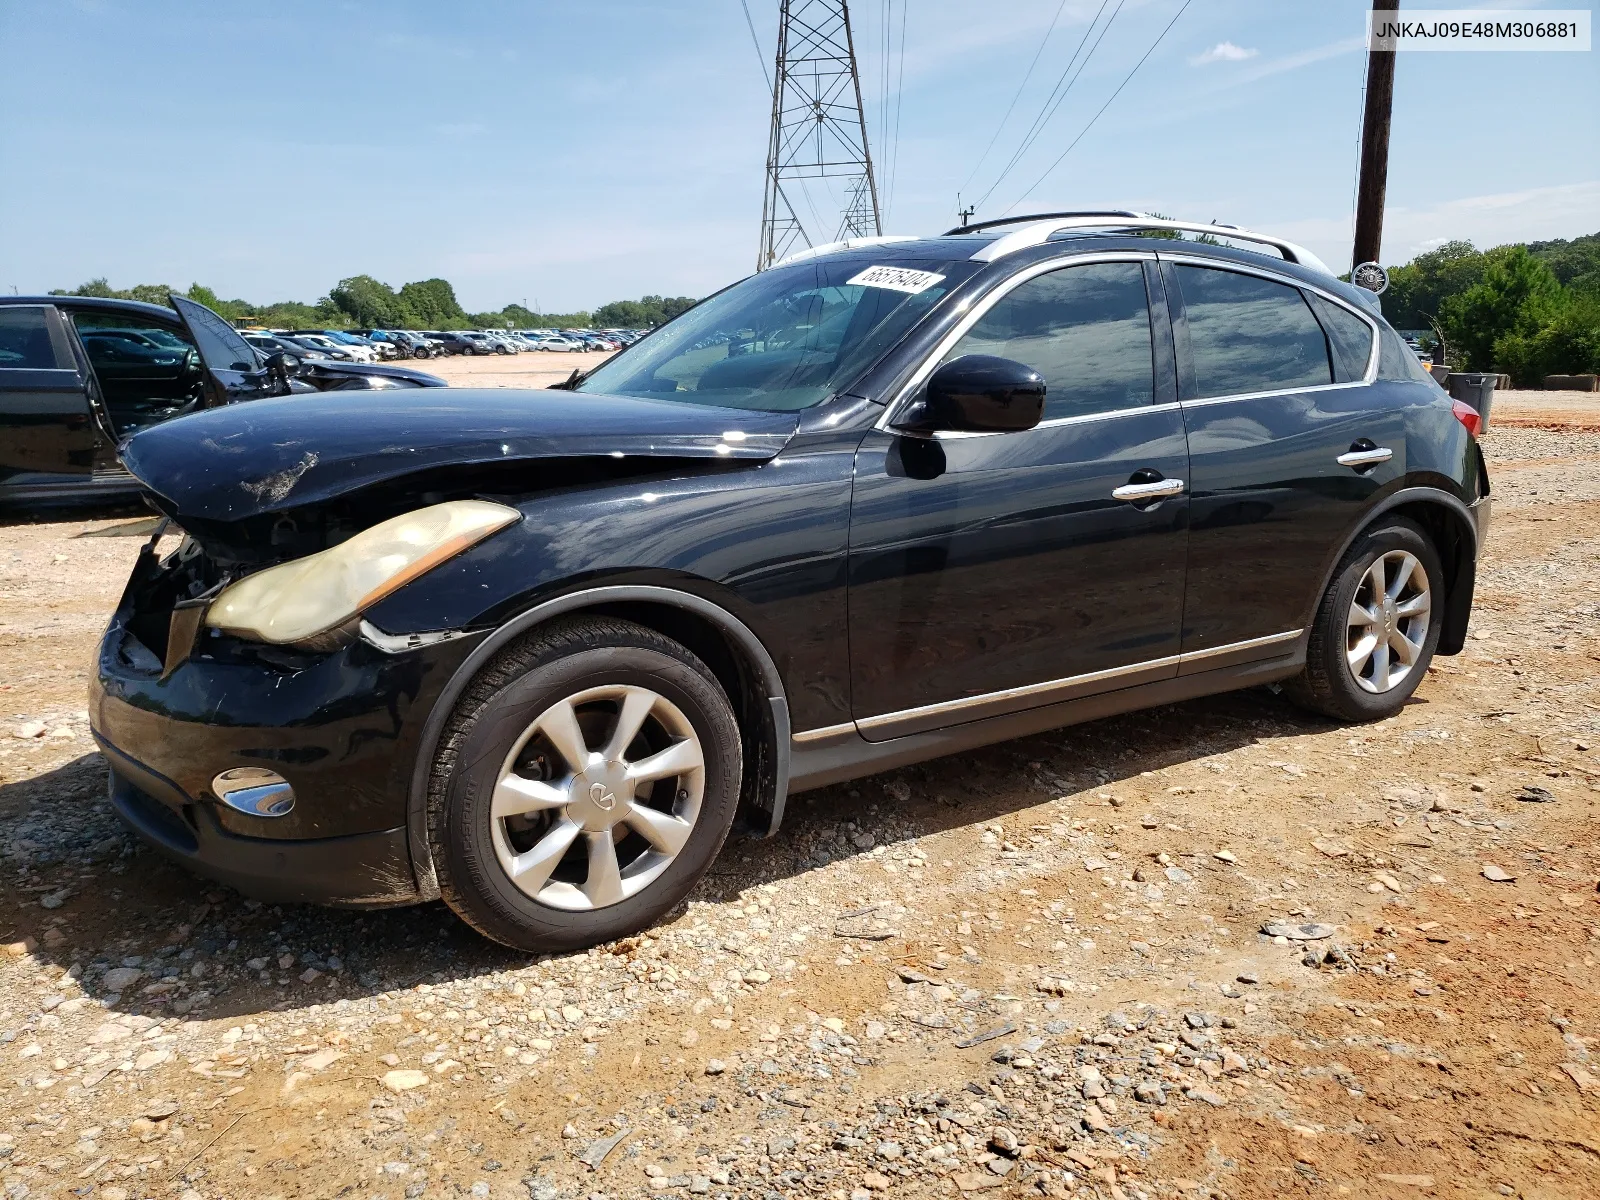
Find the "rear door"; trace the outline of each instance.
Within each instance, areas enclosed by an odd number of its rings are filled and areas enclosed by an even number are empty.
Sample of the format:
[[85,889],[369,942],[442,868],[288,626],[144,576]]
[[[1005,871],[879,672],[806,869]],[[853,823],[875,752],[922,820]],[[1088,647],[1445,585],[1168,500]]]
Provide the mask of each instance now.
[[71,350],[69,334],[58,311],[51,305],[0,305],[0,487],[23,485],[29,476],[44,474],[88,474],[94,469],[97,446],[102,440],[87,394],[87,381]]
[[1327,560],[1379,490],[1405,471],[1404,417],[1375,384],[1375,326],[1342,303],[1270,270],[1161,252],[1171,308],[1190,457],[1190,557],[1183,625],[1183,674],[1284,653],[1311,620]]
[[205,306],[175,294],[170,299],[198,349],[208,374],[208,408],[227,403],[287,393],[286,381],[273,377],[253,349],[230,323]]

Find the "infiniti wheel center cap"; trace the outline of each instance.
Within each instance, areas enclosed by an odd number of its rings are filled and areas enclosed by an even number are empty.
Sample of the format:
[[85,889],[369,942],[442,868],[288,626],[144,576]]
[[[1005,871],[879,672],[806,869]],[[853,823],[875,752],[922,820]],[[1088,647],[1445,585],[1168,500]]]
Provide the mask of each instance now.
[[595,763],[573,777],[569,786],[567,811],[570,818],[587,831],[598,832],[611,828],[630,811],[633,792],[624,764],[615,760]]

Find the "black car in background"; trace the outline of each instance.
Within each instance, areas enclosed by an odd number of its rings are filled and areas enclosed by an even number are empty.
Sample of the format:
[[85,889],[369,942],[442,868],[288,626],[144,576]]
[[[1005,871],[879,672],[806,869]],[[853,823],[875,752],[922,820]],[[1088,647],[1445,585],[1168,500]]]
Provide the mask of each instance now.
[[137,496],[138,486],[117,461],[117,444],[140,430],[183,415],[235,401],[296,393],[446,385],[443,379],[405,368],[305,359],[275,351],[260,353],[227,322],[203,306],[175,296],[172,308],[118,299],[0,296],[0,503]]
[[445,353],[454,355],[459,354],[470,355],[478,352],[474,343],[460,333],[444,331],[424,331],[423,336],[442,347]]
[[381,906],[440,897],[486,936],[529,950],[569,949],[625,935],[671,911],[714,859],[737,816],[770,834],[793,792],[1113,713],[1272,682],[1305,707],[1351,722],[1393,715],[1422,681],[1432,656],[1462,649],[1489,504],[1476,410],[1450,400],[1362,293],[1292,243],[1235,229],[1146,218],[1056,214],[912,239],[865,239],[812,250],[722,291],[561,389],[361,393],[333,406],[274,399],[216,409],[134,434],[123,456],[152,503],[186,534],[177,549],[144,551],[99,650],[90,721],[111,767],[111,801],[128,825],[177,860],[264,898]]

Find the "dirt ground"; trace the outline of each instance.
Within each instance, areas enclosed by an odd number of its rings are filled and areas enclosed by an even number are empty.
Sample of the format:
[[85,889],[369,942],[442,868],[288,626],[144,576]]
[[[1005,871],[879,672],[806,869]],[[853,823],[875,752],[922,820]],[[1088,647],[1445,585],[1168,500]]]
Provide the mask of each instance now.
[[587,372],[606,360],[611,354],[594,352],[560,353],[546,351],[504,356],[461,356],[405,362],[401,364],[444,378],[456,387],[546,387],[566,379],[574,369]]
[[[0,942],[0,1191],[22,1197],[616,1197],[659,1193],[724,1197],[1077,1196],[1108,1200],[1286,1196],[1591,1198],[1600,1195],[1600,685],[1600,425],[1575,427],[1566,397],[1549,413],[1506,397],[1485,443],[1497,502],[1467,651],[1435,663],[1415,699],[1394,720],[1353,728],[1306,717],[1267,689],[1183,704],[1050,733],[796,797],[775,839],[732,842],[685,909],[648,934],[583,954],[531,961],[484,943],[440,905],[367,914],[261,905],[168,865],[124,835],[109,811],[83,708],[89,657],[139,544],[137,511],[0,520]],[[530,357],[447,362],[470,373],[527,370]]]

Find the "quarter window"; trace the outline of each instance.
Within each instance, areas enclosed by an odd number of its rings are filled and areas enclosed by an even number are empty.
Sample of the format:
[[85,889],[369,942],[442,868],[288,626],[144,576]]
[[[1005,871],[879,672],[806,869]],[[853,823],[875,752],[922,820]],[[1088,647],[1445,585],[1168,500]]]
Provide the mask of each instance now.
[[1305,293],[1328,337],[1334,369],[1335,383],[1357,382],[1364,379],[1370,357],[1373,336],[1371,326],[1352,312],[1314,293]]
[[1327,338],[1299,289],[1239,272],[1180,265],[1173,272],[1178,279],[1185,313],[1194,378],[1192,399],[1328,385],[1333,382]]
[[1035,277],[1013,288],[982,316],[943,361],[969,354],[995,355],[1023,363],[1040,373],[1047,383],[1045,419],[1057,419],[1149,405],[1153,400],[1153,358],[1150,313],[1142,265],[1136,261],[1071,267]]

